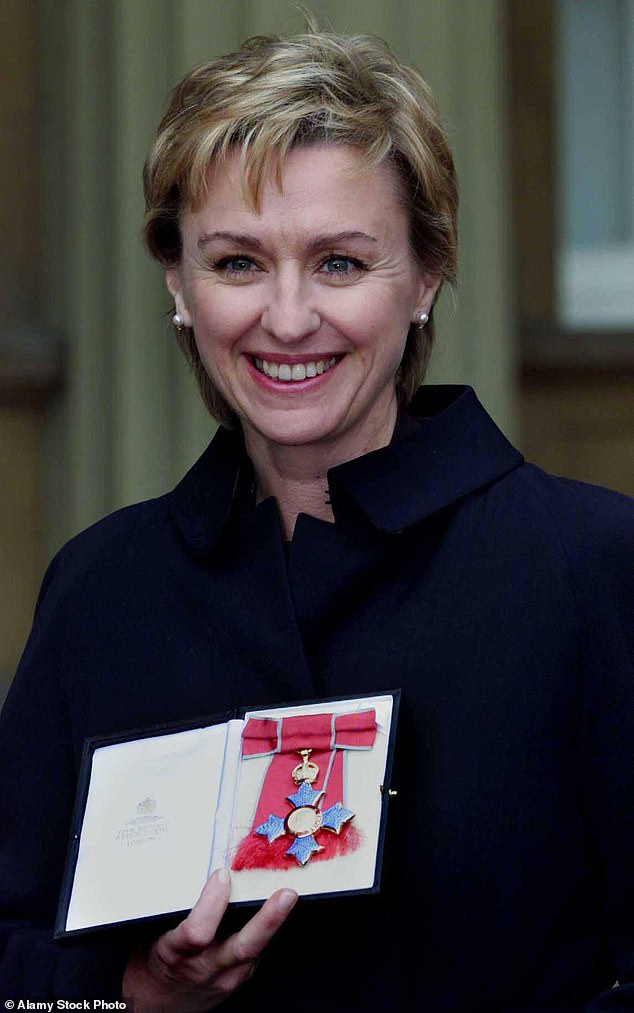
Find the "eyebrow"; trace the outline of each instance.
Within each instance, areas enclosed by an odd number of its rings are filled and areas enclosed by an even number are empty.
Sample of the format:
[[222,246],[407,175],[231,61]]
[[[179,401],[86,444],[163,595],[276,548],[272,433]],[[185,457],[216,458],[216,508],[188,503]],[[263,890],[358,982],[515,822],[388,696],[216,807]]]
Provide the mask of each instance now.
[[[262,242],[254,236],[223,231],[217,231],[210,233],[203,233],[197,241],[197,245],[200,250],[209,243],[218,240],[225,241],[240,249],[258,249],[262,248]],[[338,233],[319,236],[309,243],[309,251],[335,246],[340,243],[353,240],[368,240],[372,242],[377,242],[377,238],[360,231],[343,231]]]

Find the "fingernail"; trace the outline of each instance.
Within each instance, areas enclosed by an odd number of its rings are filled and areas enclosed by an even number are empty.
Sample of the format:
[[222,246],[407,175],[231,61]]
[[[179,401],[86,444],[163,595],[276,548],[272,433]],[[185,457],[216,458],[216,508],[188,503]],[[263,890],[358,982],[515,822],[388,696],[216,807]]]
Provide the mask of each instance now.
[[299,896],[292,890],[284,890],[278,899],[278,909],[285,913],[291,910],[295,904]]
[[228,885],[231,880],[230,873],[228,868],[221,868],[218,873],[218,881],[223,885]]

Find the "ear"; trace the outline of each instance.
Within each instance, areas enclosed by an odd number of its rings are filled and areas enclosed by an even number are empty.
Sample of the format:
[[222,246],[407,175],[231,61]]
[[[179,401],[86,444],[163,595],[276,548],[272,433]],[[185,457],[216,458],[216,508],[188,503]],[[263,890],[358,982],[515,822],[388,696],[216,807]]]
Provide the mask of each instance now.
[[423,271],[420,278],[420,283],[418,293],[418,299],[416,305],[417,312],[425,312],[429,314],[434,303],[435,298],[442,280],[441,276],[427,271]]
[[174,301],[176,311],[180,316],[183,322],[186,327],[192,327],[192,322],[191,315],[187,306],[183,292],[183,285],[181,271],[179,265],[174,265],[167,268],[165,274],[166,285]]

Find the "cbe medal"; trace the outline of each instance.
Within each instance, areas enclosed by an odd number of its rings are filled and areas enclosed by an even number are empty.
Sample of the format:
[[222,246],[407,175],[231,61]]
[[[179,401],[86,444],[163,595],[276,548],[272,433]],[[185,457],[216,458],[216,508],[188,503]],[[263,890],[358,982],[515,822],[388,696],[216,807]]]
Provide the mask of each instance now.
[[[344,807],[344,760],[347,750],[369,750],[373,748],[377,732],[376,713],[373,708],[364,711],[293,713],[279,717],[249,717],[242,732],[242,760],[247,761],[252,757],[270,757],[261,786],[249,832],[239,843],[232,862],[233,869],[289,869],[289,859],[294,860],[302,867],[312,858],[319,861],[350,854],[360,846],[361,837],[352,821],[355,814]],[[280,814],[285,796],[288,812]],[[289,783],[296,785],[296,791],[289,787]],[[302,762],[297,763],[298,752]]]
[[325,793],[325,788],[321,790],[310,788],[319,775],[319,767],[309,760],[312,749],[303,749],[298,751],[303,761],[292,770],[291,777],[299,789],[286,797],[292,808],[285,818],[270,813],[265,822],[256,827],[253,832],[257,835],[266,837],[269,844],[285,834],[295,838],[285,854],[295,858],[300,866],[304,866],[315,853],[324,850],[314,837],[323,829],[340,835],[342,826],[354,818],[354,813],[343,806],[341,802],[336,802],[323,812],[318,806]]

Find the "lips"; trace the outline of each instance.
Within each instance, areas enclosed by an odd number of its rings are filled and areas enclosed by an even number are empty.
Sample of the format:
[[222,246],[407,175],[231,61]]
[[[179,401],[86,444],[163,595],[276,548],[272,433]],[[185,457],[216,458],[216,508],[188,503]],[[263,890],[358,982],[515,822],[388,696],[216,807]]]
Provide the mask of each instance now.
[[252,355],[251,360],[257,371],[271,379],[286,383],[301,382],[321,375],[334,367],[343,356],[334,356],[301,362],[275,362]]

